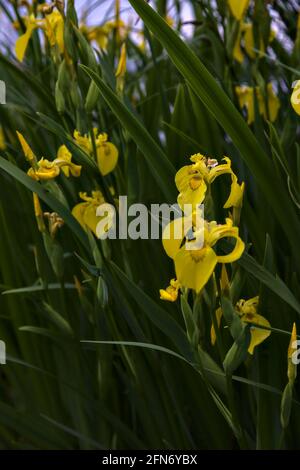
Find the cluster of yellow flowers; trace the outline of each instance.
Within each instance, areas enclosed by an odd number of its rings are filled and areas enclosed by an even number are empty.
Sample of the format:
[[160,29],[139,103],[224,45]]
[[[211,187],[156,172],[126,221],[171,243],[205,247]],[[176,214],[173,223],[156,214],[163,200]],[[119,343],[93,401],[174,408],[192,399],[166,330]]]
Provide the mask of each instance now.
[[[232,15],[238,23],[238,31],[233,50],[233,56],[236,61],[242,64],[245,58],[244,50],[249,59],[254,59],[262,56],[265,52],[265,45],[262,39],[260,39],[259,49],[258,53],[255,49],[254,31],[252,22],[245,22],[244,18],[250,4],[250,0],[228,0],[229,9]],[[248,124],[250,125],[254,122],[255,112],[255,99],[257,100],[258,112],[264,119],[274,122],[277,118],[280,107],[280,102],[274,91],[272,84],[267,83],[265,93],[260,87],[236,86],[235,89],[241,109],[245,108],[247,110]],[[275,37],[275,32],[271,28],[269,39],[270,44]]]
[[[166,226],[163,233],[163,246],[168,256],[173,259],[177,279],[171,279],[169,287],[160,290],[160,298],[166,301],[175,302],[181,290],[191,289],[197,293],[201,292],[215,270],[217,263],[222,263],[222,278],[226,277],[227,288],[229,284],[225,264],[237,261],[243,253],[245,246],[239,235],[239,228],[233,224],[238,223],[240,211],[242,204],[244,189],[244,183],[239,184],[238,179],[231,167],[231,160],[227,157],[223,158],[224,163],[219,164],[217,160],[205,157],[201,154],[196,154],[191,157],[192,164],[185,166],[178,171],[175,178],[176,185],[179,192],[177,201],[180,207],[184,210],[187,204],[191,208],[190,212],[182,217],[176,219]],[[223,208],[232,210],[224,224],[219,224],[215,221],[206,221],[201,213],[200,221],[196,216],[200,204],[205,203],[208,194],[211,198],[210,186],[218,176],[226,174],[231,177],[231,190]],[[251,328],[251,339],[248,351],[253,355],[254,348],[270,335],[270,323],[258,313],[258,297],[247,300],[240,300],[236,306],[236,311],[244,322],[256,325]],[[215,250],[217,243],[224,238],[235,240],[235,244],[230,253],[223,255],[218,255]],[[222,312],[220,307],[216,312],[217,323],[220,327]],[[211,340],[214,345],[216,338],[216,333],[212,325],[211,334]],[[201,246],[195,246],[191,248],[190,244],[198,239],[201,241]],[[178,237],[178,233],[182,233],[182,237]]]
[[106,133],[99,133],[97,128],[93,128],[93,139],[87,135],[81,135],[76,129],[74,132],[74,138],[76,143],[89,157],[93,157],[94,153],[94,144],[95,146],[97,162],[100,173],[104,176],[108,174],[113,171],[117,164],[119,155],[118,150],[114,144],[108,141],[108,137]]
[[29,41],[33,33],[37,29],[41,29],[44,33],[51,47],[57,46],[58,49],[61,54],[64,52],[64,20],[62,15],[60,11],[53,10],[49,13],[45,12],[44,17],[38,18],[31,14],[23,19],[26,27],[25,33],[18,37],[15,46],[15,50],[17,59],[21,62],[23,61]]
[[247,112],[248,120],[249,125],[253,123],[255,118],[255,98],[257,101],[258,111],[261,116],[265,119],[274,122],[277,118],[280,107],[280,102],[274,91],[271,82],[267,86],[266,95],[266,99],[263,95],[259,87],[239,86],[235,88],[236,92],[239,102],[241,109],[246,108]]
[[[200,154],[196,154],[191,157],[192,164],[184,166],[176,173],[175,182],[179,192],[178,199],[178,204],[184,211],[188,204],[192,212],[172,221],[163,231],[163,245],[167,255],[174,260],[177,281],[172,282],[167,290],[160,290],[161,299],[175,301],[179,290],[179,286],[192,289],[198,293],[202,290],[214,271],[217,263],[231,263],[239,259],[244,250],[244,242],[240,239],[238,228],[234,226],[232,218],[228,217],[225,224],[219,224],[215,221],[197,220],[196,214],[199,213],[199,205],[205,202],[206,195],[211,185],[219,175],[229,174],[231,178],[231,190],[228,198],[223,208],[241,208],[245,183],[239,184],[236,176],[231,167],[231,162],[228,157],[224,157],[225,163],[219,164],[217,160],[208,158]],[[232,252],[226,255],[217,255],[213,248],[222,238],[233,238],[236,242]],[[203,245],[196,249],[190,249],[190,240],[201,239]],[[182,237],[177,237],[180,232]]]
[[[78,178],[81,174],[82,167],[72,162],[72,155],[65,145],[60,145],[55,159],[51,161],[43,157],[39,161],[22,134],[19,132],[16,132],[24,154],[30,165],[27,175],[37,181],[45,181],[52,180],[59,176],[61,171],[67,178],[71,175]],[[84,229],[90,229],[97,236],[96,229],[98,222],[102,220],[103,216],[97,216],[97,208],[105,203],[105,199],[100,190],[94,190],[90,196],[82,192],[78,193],[83,202],[76,204],[72,211],[73,215]],[[118,151],[114,144],[108,141],[108,136],[104,133],[98,133],[98,129],[94,128],[94,142],[96,151],[99,170],[103,176],[114,170],[118,160]],[[74,132],[74,141],[85,153],[91,157],[94,153],[92,139],[86,135],[81,135],[76,129]],[[45,228],[43,218],[46,214],[43,214],[37,194],[34,194],[34,208],[39,228],[42,232]],[[51,232],[55,234],[62,221],[55,220],[55,225],[51,217],[48,221],[56,228]],[[107,231],[111,228],[112,221],[109,221],[104,230]]]
[[[106,133],[99,133],[97,128],[93,128],[93,139],[87,135],[81,135],[76,129],[74,132],[74,138],[76,143],[88,156],[92,158],[95,152],[98,166],[100,173],[105,176],[114,170],[117,164],[119,153],[117,147],[112,143],[108,141],[108,137]],[[84,191],[79,193],[80,198],[84,201],[77,204],[72,210],[72,214],[84,229],[89,228],[98,238],[99,234],[96,230],[98,223],[102,220],[103,216],[97,216],[97,208],[106,202],[101,190],[94,190],[89,197]],[[106,232],[112,227],[112,219],[103,230]],[[111,189],[112,195],[114,191]]]

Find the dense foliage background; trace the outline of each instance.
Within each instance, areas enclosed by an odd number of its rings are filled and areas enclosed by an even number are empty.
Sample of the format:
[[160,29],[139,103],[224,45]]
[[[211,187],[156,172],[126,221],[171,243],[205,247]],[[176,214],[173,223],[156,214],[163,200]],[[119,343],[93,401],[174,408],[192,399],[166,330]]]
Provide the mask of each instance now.
[[[131,11],[116,2],[95,1],[90,15],[77,17],[75,1],[55,2],[46,12],[39,1],[15,1],[0,1],[1,22],[7,28],[1,38],[1,77],[7,88],[6,105],[0,105],[1,141],[0,176],[0,339],[6,342],[7,365],[0,365],[0,449],[128,449],[148,448],[185,449],[271,449],[300,447],[299,383],[287,377],[288,368],[295,370],[287,356],[293,322],[299,325],[300,303],[299,222],[300,181],[299,117],[290,103],[293,83],[299,78],[300,38],[298,1],[252,0],[242,19],[237,19],[227,0],[156,0],[149,5],[143,0],[130,0]],[[238,231],[246,246],[243,256],[228,268],[229,281],[222,291],[220,264],[201,293],[184,291],[174,304],[159,299],[159,292],[174,276],[174,265],[164,251],[161,240],[97,240],[91,231],[82,229],[70,212],[80,201],[79,192],[101,191],[106,200],[114,204],[119,195],[127,195],[130,203],[176,203],[175,172],[188,163],[191,155],[199,152],[221,162],[224,155],[230,157],[235,174],[246,186]],[[259,296],[259,311],[271,324],[271,335],[255,349],[253,356],[232,334],[236,301]],[[74,163],[82,166],[80,177],[66,177],[62,172],[55,180],[37,181],[27,175],[29,166],[15,131],[20,131],[38,158],[55,159],[60,145],[67,145]],[[100,173],[97,162],[73,140],[74,130],[92,136],[94,126],[106,133],[119,152],[118,164],[107,176]],[[15,40],[27,31],[29,14],[43,19],[52,9],[63,15],[64,45],[60,49],[56,34],[48,36],[43,28],[33,30],[22,62],[16,58]],[[224,220],[229,213],[222,208],[231,183],[226,176],[216,179],[212,188],[214,220]],[[35,217],[31,192],[38,194],[42,212],[56,213],[66,222],[54,234],[49,231],[47,215]],[[225,309],[216,344],[211,345],[211,326],[220,303]],[[270,117],[268,87],[270,82],[281,106],[275,120]],[[241,106],[236,88],[245,85],[261,90]],[[127,71],[115,77],[122,47],[126,43]],[[250,47],[241,30],[242,21],[252,25],[253,38]],[[46,228],[42,231],[36,220],[42,218]],[[253,122],[249,122],[249,105],[253,112]],[[260,101],[265,104],[267,111],[262,113]]]

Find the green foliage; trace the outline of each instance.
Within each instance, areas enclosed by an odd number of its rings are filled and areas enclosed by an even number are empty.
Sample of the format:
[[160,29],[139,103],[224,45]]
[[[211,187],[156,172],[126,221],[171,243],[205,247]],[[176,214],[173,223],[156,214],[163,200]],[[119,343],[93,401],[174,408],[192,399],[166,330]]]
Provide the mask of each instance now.
[[[163,18],[173,2],[154,2],[154,9],[143,0],[131,0],[139,35],[112,26],[102,50],[79,23],[73,1],[67,2],[64,29],[65,52],[50,44],[42,29],[34,30],[22,63],[17,62],[13,45],[3,42],[0,53],[1,79],[7,83],[7,105],[0,105],[0,127],[5,145],[1,145],[0,168],[0,339],[6,342],[7,364],[0,367],[0,449],[300,449],[300,383],[287,384],[287,352],[293,321],[299,326],[300,302],[299,206],[300,182],[299,118],[290,105],[291,84],[299,77],[300,39],[293,2],[274,2],[270,8],[262,1],[252,1],[244,19],[253,22],[256,49],[269,40],[271,7],[279,18],[283,42],[278,35],[260,54],[246,55],[243,63],[236,62],[233,51],[238,25],[226,2],[205,0],[177,2],[172,26]],[[98,240],[91,231],[85,231],[72,214],[73,207],[80,202],[79,192],[101,191],[106,201],[116,205],[119,195],[127,195],[130,203],[176,203],[175,174],[197,151],[221,162],[224,155],[230,157],[239,182],[245,181],[245,192],[239,227],[246,248],[242,257],[228,268],[229,285],[225,290],[219,265],[200,294],[183,288],[180,301],[169,303],[159,300],[159,289],[164,288],[174,276],[174,269],[159,240]],[[53,182],[37,181],[26,174],[29,168],[15,131],[21,132],[39,159],[54,160],[61,144],[71,150],[73,162],[82,166],[80,177],[66,177],[62,172]],[[267,84],[271,81],[281,102],[278,117],[272,124],[259,113],[259,103],[254,103],[254,122],[249,125],[234,88],[246,84],[260,89],[267,108]],[[259,313],[269,321],[271,334],[250,356],[248,352],[253,325],[243,322],[236,308],[237,300],[259,297]],[[105,133],[120,153],[116,169],[104,176],[98,170],[94,127]],[[228,194],[228,179],[217,178],[210,194],[210,209],[218,222],[225,223],[224,195]],[[45,231],[41,234],[33,209],[32,192],[38,195],[43,212],[57,213],[65,224],[52,234],[48,220],[44,215]],[[122,42],[126,42],[128,64],[123,89],[115,75]],[[73,137],[75,129],[91,138],[92,153],[80,147]],[[9,22],[19,20],[25,10],[4,8],[0,1],[0,12]],[[190,4],[194,17],[186,36],[182,3]],[[223,313],[219,326],[215,313],[221,305]],[[217,341],[210,341],[213,323]],[[230,243],[217,247],[227,252]],[[137,43],[143,37],[145,48]]]

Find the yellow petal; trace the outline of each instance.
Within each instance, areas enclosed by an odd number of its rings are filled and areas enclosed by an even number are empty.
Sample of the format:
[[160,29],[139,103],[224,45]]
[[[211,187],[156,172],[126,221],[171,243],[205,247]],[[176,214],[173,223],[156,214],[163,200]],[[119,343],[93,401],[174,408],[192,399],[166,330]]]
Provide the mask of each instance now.
[[165,289],[160,289],[160,299],[163,300],[167,301],[174,302],[176,301],[178,297],[178,293],[180,286],[179,282],[175,279],[173,279],[170,281],[170,285]]
[[85,135],[83,136],[78,132],[80,131],[75,130],[73,135],[75,140],[76,144],[84,150],[87,154],[91,154],[93,151],[92,143],[89,138]]
[[300,80],[298,80],[294,85],[293,91],[291,97],[291,103],[293,108],[298,115],[300,115]]
[[32,168],[29,169],[27,173],[32,179],[44,181],[50,180],[55,178],[59,175],[60,171],[58,167],[53,165],[48,167],[44,166],[40,167],[36,170]]
[[0,150],[5,150],[6,148],[5,137],[4,132],[1,126],[0,131]]
[[269,118],[271,122],[274,122],[277,118],[280,107],[280,101],[279,99],[274,92],[273,87],[271,83],[269,83],[267,87],[268,97],[268,102]]
[[227,254],[228,255],[218,256],[217,258],[219,263],[232,263],[240,258],[244,252],[245,246],[244,242],[238,237],[234,237],[236,238],[236,243],[234,248],[231,253]]
[[228,3],[233,16],[239,21],[243,18],[249,5],[250,1],[251,0],[228,0]]
[[230,287],[230,284],[227,271],[226,266],[225,264],[222,264],[221,272],[221,276],[220,281],[221,292],[224,292],[229,291]]
[[72,156],[71,152],[68,149],[65,145],[61,145],[63,146],[60,146],[57,153],[57,157],[53,162],[53,164],[61,168],[65,175],[68,177],[70,176],[70,172],[74,177],[78,177],[80,176],[82,167],[71,162]]
[[203,247],[199,252],[188,251],[184,245],[177,253],[174,260],[175,264],[176,277],[182,286],[195,290],[197,293],[200,292],[208,281],[216,266],[217,262],[217,256],[211,247]]
[[[252,355],[254,352],[254,348],[261,343],[270,336],[271,332],[270,330],[261,329],[254,326],[250,328],[251,335],[251,339],[248,351]],[[270,328],[271,326],[268,320],[262,316],[258,314],[246,314],[242,316],[242,321],[249,323],[254,323],[261,326],[265,327]]]
[[243,28],[244,32],[244,43],[245,49],[249,57],[253,59],[256,57],[256,53],[254,50],[255,46],[253,34],[253,25],[250,23],[245,23]]
[[[218,308],[215,313],[218,327],[220,327],[221,320],[223,313],[221,308]],[[212,324],[211,329],[211,344],[214,345],[216,341],[216,334],[213,322]]]
[[202,175],[200,171],[194,170],[195,165],[188,165],[181,168],[176,174],[175,179],[175,183],[180,194],[179,195],[177,201],[180,207],[184,210],[184,205],[192,204],[194,206],[201,204],[203,202],[207,188],[207,186]]
[[29,145],[22,134],[20,132],[16,131],[18,138],[22,147],[23,152],[26,158],[29,162],[31,164],[32,164],[36,161],[36,157]]
[[226,209],[232,207],[236,207],[240,208],[242,205],[243,198],[244,192],[244,182],[240,185],[238,184],[236,175],[232,172],[232,180],[230,194],[226,202],[223,207]]
[[223,160],[225,160],[226,163],[217,165],[210,170],[207,176],[207,179],[210,184],[219,176],[223,174],[230,174],[232,173],[231,166],[231,161],[228,157],[224,157]]
[[[101,237],[101,234],[97,233],[97,226],[100,221],[106,217],[107,216],[97,216],[96,214],[97,208],[101,205],[97,203],[95,203],[89,204],[88,202],[87,206],[83,212],[83,220],[85,225],[99,238]],[[113,219],[114,218],[109,218],[107,224],[104,229],[104,232],[106,232],[112,227]]]
[[171,222],[164,228],[162,236],[162,241],[164,249],[169,257],[173,259],[179,250],[183,240],[185,236],[185,222],[184,218],[177,218]]
[[72,214],[79,223],[85,230],[86,228],[84,220],[84,213],[89,204],[90,203],[83,202],[74,206],[74,207],[72,210]]
[[61,54],[64,50],[64,23],[62,15],[57,11],[55,11],[45,16],[45,31],[50,44],[53,47],[56,43],[58,47]]
[[233,56],[236,61],[240,63],[243,63],[244,59],[244,54],[241,48],[242,30],[242,28],[240,27],[233,50]]
[[236,241],[235,247],[233,249],[229,254],[222,256],[217,256],[218,262],[223,263],[231,263],[235,261],[240,258],[243,252],[245,247],[244,242],[240,238],[238,232],[238,228],[232,226],[232,222],[230,219],[226,219],[226,224],[222,225],[215,225],[211,222],[209,225],[209,232],[206,239],[206,243],[210,245],[210,246],[214,246],[217,242],[223,238],[234,238]]
[[100,171],[100,173],[104,176],[113,171],[117,164],[118,160],[118,150],[114,144],[110,142],[106,142],[102,144],[97,148],[97,155],[98,167]]
[[117,77],[124,77],[124,76],[126,72],[126,44],[124,43],[121,48],[120,58],[119,61],[117,69],[115,75]]
[[288,349],[288,369],[287,373],[288,377],[290,383],[294,383],[295,380],[297,375],[297,363],[293,363],[293,355],[297,350],[297,334],[296,325],[294,322],[290,341]]
[[242,109],[245,107],[247,111],[248,117],[247,121],[249,125],[253,123],[254,121],[254,110],[255,112],[254,103],[254,92],[253,88],[245,86],[240,86],[242,87],[236,87],[235,89],[238,97],[240,108]]
[[28,44],[33,32],[37,27],[37,25],[33,23],[29,23],[25,33],[18,38],[15,45],[15,51],[17,59],[21,62],[23,61],[24,57]]
[[288,359],[292,359],[293,352],[294,353],[297,349],[297,347],[294,347],[295,340],[296,342],[297,340],[297,335],[296,324],[294,321],[289,345],[288,350]]

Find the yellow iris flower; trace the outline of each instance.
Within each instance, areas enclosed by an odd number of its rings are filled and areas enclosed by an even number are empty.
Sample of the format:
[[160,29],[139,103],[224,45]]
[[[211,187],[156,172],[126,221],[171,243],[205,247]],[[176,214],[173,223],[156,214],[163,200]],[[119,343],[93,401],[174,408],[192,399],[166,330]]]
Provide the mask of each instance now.
[[160,292],[160,299],[163,300],[167,301],[174,302],[176,301],[178,297],[178,293],[180,288],[180,284],[177,279],[173,279],[170,281],[170,285],[165,289],[160,289],[159,294]]
[[[233,51],[233,55],[234,59],[238,61],[239,63],[243,63],[245,57],[241,46],[243,45],[245,50],[247,54],[250,58],[255,59],[257,53],[254,51],[255,45],[253,29],[253,23],[240,23],[239,30],[238,34]],[[261,39],[259,47],[259,56],[262,56],[265,51],[265,46],[263,40]],[[274,30],[271,30],[269,38],[269,43],[272,42],[276,34]]]
[[117,20],[109,21],[100,26],[88,26],[84,24],[80,26],[80,30],[85,36],[89,42],[93,41],[98,45],[100,49],[105,50],[107,49],[108,42],[109,40],[109,36],[114,30],[118,30],[122,39],[126,39],[124,38],[128,35],[129,28],[121,19]]
[[25,19],[26,29],[25,33],[20,36],[17,40],[15,46],[15,51],[17,59],[22,63],[30,39],[34,30],[40,28],[44,31],[47,38],[49,42],[52,47],[57,45],[60,53],[63,53],[64,49],[64,21],[62,15],[57,11],[53,11],[52,13],[45,15],[45,18],[36,18],[32,15]]
[[52,161],[43,158],[38,161],[35,155],[22,134],[17,131],[17,135],[21,144],[24,154],[26,158],[29,162],[31,166],[27,173],[31,178],[38,181],[43,180],[48,180],[56,178],[60,173],[61,169],[68,178],[70,176],[70,172],[74,177],[79,177],[81,173],[81,166],[75,164],[71,161],[72,155],[64,144],[58,150],[56,159]]
[[175,182],[179,192],[178,203],[182,209],[187,204],[191,204],[195,206],[202,203],[205,197],[208,186],[219,176],[223,174],[229,174],[231,177],[231,189],[230,194],[223,208],[228,208],[239,204],[243,195],[244,186],[238,184],[236,175],[233,172],[231,168],[231,161],[227,156],[222,159],[226,162],[220,165],[216,159],[209,159],[199,153],[194,155],[189,159],[194,163],[183,167],[176,173]]
[[[241,299],[236,305],[236,309],[241,318],[242,321],[248,323],[258,325],[263,327],[270,328],[271,326],[268,320],[261,315],[258,314],[257,311],[259,301],[259,297],[257,296],[247,300]],[[249,347],[248,352],[252,355],[254,352],[254,348],[261,343],[270,336],[271,332],[272,331],[261,328],[257,328],[253,325],[250,329],[251,338]],[[220,326],[222,315],[222,309],[218,308],[216,312],[216,318],[218,326]],[[216,335],[215,330],[212,324],[211,331],[211,343],[215,344],[216,339]]]
[[[106,133],[98,133],[98,129],[94,128],[95,143],[97,152],[97,160],[98,166],[100,173],[104,176],[108,174],[113,171],[117,164],[118,160],[118,150],[114,144],[108,141],[108,137]],[[88,155],[93,156],[93,145],[90,136],[84,135],[83,137],[76,129],[74,132],[74,138],[76,142]]]
[[254,92],[257,99],[258,109],[259,113],[267,120],[268,119],[273,123],[277,118],[280,107],[280,102],[274,91],[271,82],[267,86],[267,96],[268,112],[265,102],[264,98],[258,86],[255,88],[247,86],[239,86],[235,88],[241,109],[246,108],[248,116],[247,122],[250,126],[254,121],[255,113]]
[[[219,263],[232,263],[240,258],[245,248],[244,242],[240,239],[238,227],[233,227],[231,219],[226,219],[226,224],[220,225],[213,221],[211,222],[203,221],[203,227],[198,230],[196,226],[194,234],[195,239],[201,238],[204,241],[202,247],[198,249],[189,249],[189,243],[184,233],[182,234],[182,238],[178,238],[179,231],[177,230],[180,225],[185,225],[185,220],[183,219],[176,219],[169,224],[164,230],[163,235],[163,245],[166,252],[174,261],[176,276],[181,286],[195,290],[197,293],[201,291],[211,276],[218,262]],[[213,248],[219,240],[225,238],[232,238],[236,240],[235,246],[229,254],[225,255],[217,255]]]
[[[98,207],[105,203],[105,199],[101,191],[97,190],[98,191],[92,191],[92,196],[88,196],[86,192],[80,192],[79,195],[84,202],[79,203],[72,209],[72,214],[84,229],[89,229],[97,236],[96,230],[98,223],[106,216],[97,216],[96,213]],[[113,219],[109,218],[108,222],[103,231],[106,232],[111,228],[113,223]]]
[[94,41],[96,42],[100,49],[106,50],[108,43],[108,37],[113,28],[112,28],[111,24],[107,23],[106,23],[102,26],[97,26],[89,27],[85,25],[81,25],[80,29],[87,39],[87,40],[91,42]]
[[294,85],[293,91],[291,97],[291,103],[293,108],[298,115],[300,115],[300,80],[298,80]]
[[239,21],[244,17],[249,6],[250,0],[228,0],[228,3],[232,14],[235,18],[235,19]]
[[[271,326],[268,320],[263,316],[258,314],[257,311],[259,301],[259,297],[257,296],[246,301],[242,299],[237,303],[236,308],[241,318],[241,320],[247,323],[254,324],[258,325],[263,327],[270,328]],[[250,354],[254,354],[254,348],[261,343],[271,335],[271,331],[253,326],[250,329],[251,339],[248,351]]]

